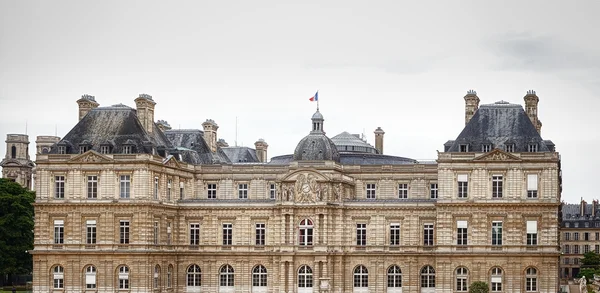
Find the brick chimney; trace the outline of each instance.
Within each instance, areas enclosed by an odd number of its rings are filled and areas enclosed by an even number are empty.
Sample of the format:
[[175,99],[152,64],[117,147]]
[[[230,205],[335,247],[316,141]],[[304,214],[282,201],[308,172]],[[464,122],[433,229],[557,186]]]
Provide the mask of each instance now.
[[207,119],[202,125],[204,130],[204,138],[207,144],[212,152],[216,152],[217,148],[217,131],[219,127],[215,122],[215,121],[211,119]]
[[585,216],[585,210],[587,203],[582,197],[580,207],[580,216],[583,217]]
[[93,109],[98,107],[99,103],[96,102],[95,97],[87,94],[85,94],[81,96],[81,98],[77,101],[79,108],[79,121],[90,111]]
[[256,153],[259,161],[262,162],[267,162],[267,153],[268,145],[262,138],[255,142]]
[[538,118],[538,108],[539,98],[534,90],[528,90],[527,93],[524,98],[525,104],[525,108],[526,112],[532,123],[540,135],[541,135],[541,130],[542,124],[540,120]]
[[382,127],[378,127],[374,132],[375,136],[375,147],[379,153],[379,154],[383,154],[383,141],[385,132],[380,128]]
[[153,100],[151,95],[145,94],[139,94],[138,98],[134,100],[136,104],[137,111],[137,115],[140,122],[148,134],[153,133],[154,119],[154,111],[156,103]]
[[595,217],[597,206],[598,208],[598,200],[593,200],[592,203],[592,217]]
[[466,95],[464,96],[465,104],[465,126],[470,121],[474,114],[478,109],[479,104],[480,100],[477,95],[476,91],[472,90],[468,90]]

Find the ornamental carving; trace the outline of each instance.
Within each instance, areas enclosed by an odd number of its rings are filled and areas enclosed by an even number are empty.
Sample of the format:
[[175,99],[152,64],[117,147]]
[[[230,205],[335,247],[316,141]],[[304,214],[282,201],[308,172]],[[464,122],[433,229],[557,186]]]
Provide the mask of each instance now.
[[110,160],[102,156],[98,155],[93,152],[89,152],[78,158],[76,158],[72,161],[76,162],[85,163],[90,163],[105,162],[110,161]]
[[507,153],[497,149],[485,155],[484,155],[474,159],[477,161],[520,161],[521,159],[513,155]]
[[313,174],[307,173],[309,174],[301,174],[297,176],[295,185],[296,193],[296,202],[303,203],[313,203],[321,200],[321,186],[317,183],[316,178]]

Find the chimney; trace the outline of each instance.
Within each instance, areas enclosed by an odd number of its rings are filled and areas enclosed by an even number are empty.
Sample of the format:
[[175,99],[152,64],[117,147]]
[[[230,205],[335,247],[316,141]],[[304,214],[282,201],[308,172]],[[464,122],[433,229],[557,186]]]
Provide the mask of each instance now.
[[580,207],[580,216],[583,217],[585,216],[585,210],[587,203],[582,197]]
[[256,153],[259,161],[262,162],[267,162],[267,151],[268,145],[262,138],[255,142]]
[[383,154],[383,140],[385,132],[380,128],[382,127],[378,127],[374,132],[375,136],[375,147],[379,154]]
[[229,147],[228,143],[223,139],[218,139],[217,142],[217,147],[221,148],[225,147]]
[[538,118],[538,108],[539,98],[534,90],[529,90],[525,96],[524,99],[526,112],[529,118],[536,129],[541,136],[541,130],[542,124],[540,120]]
[[202,125],[204,130],[204,138],[207,144],[212,152],[216,152],[217,148],[217,134],[218,126],[215,122],[215,121],[211,119],[207,119]]
[[136,104],[138,121],[139,120],[146,132],[150,134],[153,133],[154,119],[154,111],[156,103],[153,100],[151,95],[145,94],[139,94],[138,98],[134,100]]
[[475,113],[478,109],[479,104],[480,100],[477,95],[476,91],[472,90],[468,90],[466,95],[464,96],[465,104],[465,126],[469,122]]
[[87,94],[81,95],[81,99],[77,100],[77,101],[79,108],[79,121],[83,119],[83,118],[87,113],[93,109],[98,107],[99,103],[96,102],[95,97]]
[[166,131],[172,129],[168,122],[164,120],[158,120],[157,123],[158,128],[164,133]]
[[36,143],[36,154],[44,154],[48,153],[53,145],[60,141],[60,137],[54,136],[37,136],[35,143]]
[[592,217],[595,217],[597,206],[598,208],[598,200],[593,200],[592,203],[592,209],[591,214],[592,212]]

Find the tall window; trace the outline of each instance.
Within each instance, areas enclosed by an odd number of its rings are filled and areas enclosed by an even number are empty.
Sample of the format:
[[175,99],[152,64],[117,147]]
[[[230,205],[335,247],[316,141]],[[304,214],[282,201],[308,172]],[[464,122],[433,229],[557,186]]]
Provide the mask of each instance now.
[[58,154],[66,154],[66,147],[64,146],[58,146]]
[[15,146],[12,146],[11,149],[11,158],[14,159],[16,158],[16,153],[17,151]]
[[563,252],[566,254],[570,254],[570,245],[564,245],[563,248]]
[[131,154],[132,152],[133,147],[130,145],[125,145],[124,147],[123,145],[122,153],[125,154]]
[[118,271],[119,271],[118,275],[119,283],[119,289],[129,289],[130,285],[129,282],[129,268],[126,266],[120,266]]
[[430,266],[426,266],[422,268],[421,273],[421,288],[435,288],[435,270]]
[[467,221],[462,220],[458,220],[460,221],[457,221],[457,245],[467,245],[468,243],[468,225]]
[[358,288],[368,288],[368,271],[366,267],[362,265],[360,265],[354,269],[354,278],[353,287]]
[[600,253],[600,245],[595,245],[594,251],[596,254]]
[[222,244],[225,245],[232,245],[232,236],[233,232],[232,225],[231,223],[224,223],[222,226]]
[[158,245],[159,243],[159,222],[155,220],[153,230],[154,241],[154,245]]
[[96,220],[87,220],[86,223],[86,244],[96,244]]
[[220,271],[220,286],[223,287],[233,287],[234,285],[234,272],[233,268],[229,265],[227,264],[222,267]]
[[171,195],[172,183],[172,179],[169,179],[167,183],[167,201],[170,201],[171,199]]
[[55,176],[55,198],[58,199],[62,199],[64,198],[65,188],[65,176]]
[[496,268],[492,268],[491,273],[491,280],[490,278],[491,290],[493,292],[501,292],[502,290],[502,286],[503,280],[502,282],[503,277],[503,273],[502,269],[495,267]]
[[538,150],[538,145],[536,144],[529,144],[528,147],[528,152],[537,152]]
[[431,184],[430,185],[430,199],[437,199],[438,197],[438,185],[437,183],[433,183]]
[[395,246],[400,245],[400,224],[398,223],[394,223],[390,224],[390,245],[394,245]]
[[179,182],[180,186],[179,191],[179,196],[180,200],[183,200],[184,198],[185,191],[184,186],[184,182],[182,181]]
[[154,268],[153,283],[153,288],[155,288],[156,289],[160,287],[160,266],[158,265],[157,264]]
[[503,223],[500,221],[493,221],[492,224],[492,245],[502,245],[502,237]]
[[266,227],[265,223],[256,223],[255,228],[255,245],[257,245],[261,246],[265,245]]
[[574,234],[574,240],[577,241],[579,240],[579,232],[574,232],[573,236]]
[[580,254],[580,246],[578,245],[573,245],[573,253],[576,254]]
[[456,269],[456,291],[461,292],[467,292],[468,290],[468,273],[467,269],[463,267],[460,267]]
[[490,152],[491,150],[491,145],[489,144],[482,144],[482,152]]
[[537,292],[538,288],[537,287],[537,270],[534,268],[532,268],[531,267],[526,269],[526,292]]
[[200,224],[198,223],[191,223],[190,226],[190,245],[199,245],[200,235]]
[[157,200],[158,200],[159,190],[159,177],[155,177],[154,180],[154,199]]
[[527,221],[526,227],[527,231],[527,245],[537,245],[537,221]]
[[366,198],[369,199],[375,199],[376,197],[376,184],[372,183],[370,183],[366,185]]
[[126,199],[130,198],[130,188],[131,180],[130,175],[120,175],[120,198]]
[[96,268],[93,266],[87,266],[85,270],[85,275],[86,289],[95,289],[96,287]]
[[245,184],[239,184],[238,187],[238,195],[239,199],[247,199],[248,197],[248,184],[244,183]]
[[584,241],[589,241],[590,240],[589,237],[589,232],[584,232]]
[[123,244],[129,244],[130,223],[129,220],[120,220],[120,243]]
[[201,285],[201,270],[199,266],[195,264],[192,265],[187,268],[187,287],[200,287]]
[[359,246],[366,246],[367,238],[367,233],[366,224],[364,223],[359,223],[357,224],[356,225],[356,245]]
[[109,146],[103,145],[105,146],[100,146],[100,153],[103,154],[109,154],[110,151]]
[[64,287],[64,268],[61,266],[55,266],[53,269],[53,288],[56,289],[63,289]]
[[[569,241],[570,239],[570,235],[572,235],[568,232],[565,232],[564,235],[564,240],[565,240]],[[596,240],[598,240],[597,238]]]
[[538,196],[538,175],[536,174],[528,174],[527,177],[527,198],[537,198]]
[[583,254],[584,252],[584,254],[589,252],[590,248],[590,246],[586,244],[585,246],[584,244]]
[[94,175],[89,175],[91,176],[87,176],[87,198],[90,199],[95,199],[97,198],[98,184],[98,177]]
[[171,288],[172,286],[172,276],[173,266],[171,265],[169,265],[167,271],[167,288]]
[[515,144],[509,143],[510,144],[506,144],[505,147],[506,152],[515,152]]
[[408,197],[408,184],[404,183],[400,183],[402,184],[398,184],[398,197],[401,199],[407,199]]
[[207,198],[210,199],[216,199],[217,193],[217,186],[216,184],[210,183],[211,184],[207,184]]
[[432,223],[425,223],[423,227],[423,245],[428,246],[429,246],[433,245],[434,231],[434,224]]
[[167,221],[167,245],[171,245],[172,243],[172,233],[171,222],[169,221]]
[[270,184],[269,187],[269,193],[270,199],[276,199],[276,185],[274,184]]
[[313,228],[314,230],[313,222],[309,219],[304,219],[300,222],[299,229],[299,245],[308,246],[313,245]]
[[63,244],[64,242],[64,220],[54,220],[54,244]]
[[466,174],[460,174],[457,176],[458,190],[458,198],[467,198],[468,196],[468,175]]
[[262,265],[258,265],[253,268],[252,275],[252,286],[255,287],[266,287],[267,285],[267,272],[266,268]]
[[502,198],[503,192],[503,176],[501,175],[493,175],[492,178],[492,197],[495,198]]
[[298,273],[298,287],[301,288],[312,288],[313,286],[313,278],[312,271],[311,267],[310,267],[306,265],[303,265],[299,268]]
[[394,266],[389,267],[387,271],[387,287],[390,288],[401,288],[402,286],[402,276],[400,267],[396,265],[392,265]]

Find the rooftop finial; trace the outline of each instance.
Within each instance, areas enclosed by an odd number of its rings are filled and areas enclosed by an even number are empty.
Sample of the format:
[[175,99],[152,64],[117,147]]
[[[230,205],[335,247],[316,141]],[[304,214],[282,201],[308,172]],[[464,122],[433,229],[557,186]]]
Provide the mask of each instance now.
[[152,96],[148,94],[142,93],[141,95],[140,93],[138,97],[140,98],[144,98],[150,100],[152,100],[153,102],[153,100]]
[[80,97],[83,99],[84,99],[88,100],[96,102],[95,101],[95,96],[89,95],[90,94],[85,94]]
[[529,95],[536,95],[536,92],[533,90],[528,90],[527,93]]
[[470,95],[477,95],[477,92],[474,90],[471,89],[467,91],[467,94]]

